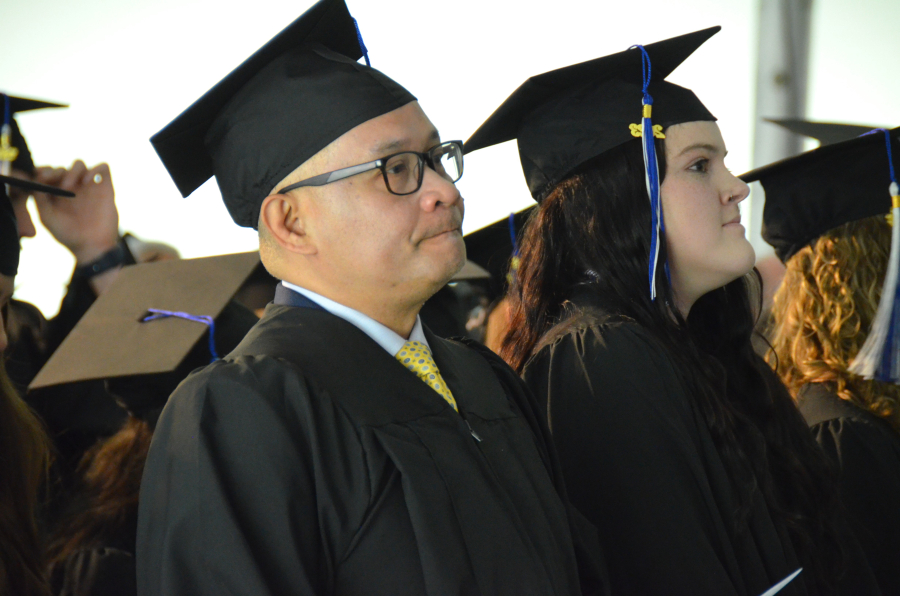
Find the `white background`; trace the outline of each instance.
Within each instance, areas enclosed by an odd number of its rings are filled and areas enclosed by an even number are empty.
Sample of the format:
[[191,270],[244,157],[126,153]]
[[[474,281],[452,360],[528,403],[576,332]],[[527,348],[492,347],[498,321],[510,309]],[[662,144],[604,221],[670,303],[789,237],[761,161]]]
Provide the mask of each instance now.
[[[4,1],[0,62],[0,91],[70,104],[68,110],[42,110],[17,117],[38,165],[68,165],[78,157],[90,166],[104,160],[111,165],[122,230],[176,246],[185,258],[255,249],[255,232],[234,226],[224,208],[213,180],[182,200],[147,139],[311,5],[311,1],[258,0],[237,3],[206,0],[82,0],[76,3],[57,0]],[[346,0],[359,24],[373,64],[414,93],[445,139],[465,139],[520,84],[531,75],[713,25],[724,27],[668,79],[693,90],[717,117],[729,150],[728,166],[737,174],[751,168],[758,0],[529,1],[465,0]],[[900,54],[900,0],[814,0],[808,118],[896,126],[900,123],[900,78],[897,65]],[[467,155],[466,174],[459,183],[467,208],[464,231],[474,230],[530,203],[513,142]],[[55,314],[74,260],[41,229],[37,238],[25,240],[15,296],[38,305],[48,316]]]

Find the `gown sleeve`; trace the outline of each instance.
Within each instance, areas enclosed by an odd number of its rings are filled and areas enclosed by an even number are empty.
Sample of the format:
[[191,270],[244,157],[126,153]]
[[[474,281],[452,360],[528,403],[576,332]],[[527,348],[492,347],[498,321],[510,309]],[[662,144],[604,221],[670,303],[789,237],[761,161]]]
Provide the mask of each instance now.
[[722,521],[714,505],[703,464],[695,422],[681,382],[673,366],[656,342],[635,324],[614,324],[568,334],[539,353],[527,367],[525,378],[539,396],[546,396],[547,415],[572,503],[597,527],[606,553],[614,593],[651,595],[662,594],[746,594],[730,574],[721,543]]
[[308,406],[315,396],[301,375],[276,359],[247,357],[230,362],[220,361],[192,375],[173,393],[155,431],[143,478],[138,518],[137,565],[138,594],[142,596],[219,596],[223,594],[251,594],[258,596],[327,594],[330,560],[320,543],[320,526],[317,516],[317,484],[327,487],[333,479],[314,465],[315,428],[328,428],[332,450],[325,455],[334,459],[351,458],[341,452],[353,438],[342,434],[348,428],[344,421],[315,416]]

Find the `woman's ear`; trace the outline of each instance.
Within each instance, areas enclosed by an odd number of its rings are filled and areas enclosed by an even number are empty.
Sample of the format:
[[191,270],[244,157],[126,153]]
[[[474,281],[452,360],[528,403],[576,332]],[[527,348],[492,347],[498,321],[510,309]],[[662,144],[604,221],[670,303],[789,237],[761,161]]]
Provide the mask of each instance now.
[[260,214],[260,225],[267,228],[273,240],[286,250],[299,254],[312,254],[316,253],[316,247],[306,228],[300,198],[294,195],[280,194],[274,194],[265,198],[262,204]]

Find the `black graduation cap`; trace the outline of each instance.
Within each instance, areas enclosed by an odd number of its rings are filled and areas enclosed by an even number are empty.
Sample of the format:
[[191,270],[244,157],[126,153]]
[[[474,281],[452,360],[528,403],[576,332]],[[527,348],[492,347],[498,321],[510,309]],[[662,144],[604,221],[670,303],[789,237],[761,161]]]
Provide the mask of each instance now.
[[[739,176],[746,182],[760,181],[766,193],[763,215],[762,236],[775,250],[778,257],[784,262],[826,232],[849,222],[880,214],[887,214],[891,209],[891,197],[887,190],[891,182],[884,134],[875,133],[823,146],[751,171]],[[890,131],[891,139],[900,136],[900,127]]]
[[850,124],[811,121],[799,119],[771,119],[765,118],[766,122],[776,124],[799,135],[806,136],[820,141],[821,146],[837,143],[855,138],[879,127]]
[[536,206],[533,205],[512,214],[512,226],[508,216],[487,225],[464,236],[468,260],[477,264],[487,270],[490,275],[488,284],[489,296],[491,300],[503,294],[508,284],[507,276],[520,239],[522,229]]
[[[465,143],[465,151],[469,152],[517,138],[520,158],[528,186],[535,200],[541,201],[550,190],[583,163],[640,135],[639,129],[643,91],[642,52],[636,47],[625,51],[531,77],[503,102]],[[714,27],[644,46],[652,66],[648,91],[653,98],[653,122],[664,129],[674,124],[716,119],[691,91],[663,80],[702,44],[721,28]]]
[[6,190],[6,185],[62,196],[75,197],[74,193],[54,187],[12,177],[0,175],[0,185],[3,195],[0,199],[0,274],[8,276],[16,276],[18,267],[20,247],[18,232],[17,219],[9,197]]
[[261,202],[283,178],[330,143],[359,124],[403,106],[417,99],[401,86],[378,71],[356,62],[363,54],[361,38],[343,0],[321,0],[239,66],[172,122],[150,139],[182,195],[186,197],[213,175],[216,179],[229,213],[238,225],[256,228]]
[[[123,268],[113,283],[95,302],[53,354],[28,387],[33,389],[80,381],[165,374],[181,370],[186,358],[195,348],[202,357],[201,364],[208,363],[213,355],[212,347],[222,357],[235,346],[221,346],[223,335],[218,319],[235,294],[259,263],[259,253],[252,252],[185,260],[171,260],[135,265]],[[201,321],[204,316],[216,322],[213,347],[209,343],[209,321]],[[180,314],[145,321],[155,310]],[[190,315],[193,320],[180,315]]]
[[[16,113],[46,108],[59,108],[68,107],[68,105],[55,103],[29,98],[11,96],[0,93],[1,107],[4,111],[3,122],[10,125],[10,145],[15,150],[16,156],[10,160],[13,168],[30,174],[36,169],[26,142],[20,131],[14,116]],[[5,160],[0,155],[0,160]]]

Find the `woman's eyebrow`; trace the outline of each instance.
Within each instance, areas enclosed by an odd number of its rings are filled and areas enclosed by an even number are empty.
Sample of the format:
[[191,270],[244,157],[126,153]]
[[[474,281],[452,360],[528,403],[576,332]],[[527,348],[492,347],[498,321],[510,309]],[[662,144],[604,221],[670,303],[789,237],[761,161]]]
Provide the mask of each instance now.
[[[677,158],[691,151],[699,149],[704,149],[712,153],[720,153],[721,149],[717,146],[706,143],[696,143],[698,144],[691,145],[682,150],[677,156]],[[725,150],[723,156],[727,156],[728,152]]]

